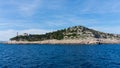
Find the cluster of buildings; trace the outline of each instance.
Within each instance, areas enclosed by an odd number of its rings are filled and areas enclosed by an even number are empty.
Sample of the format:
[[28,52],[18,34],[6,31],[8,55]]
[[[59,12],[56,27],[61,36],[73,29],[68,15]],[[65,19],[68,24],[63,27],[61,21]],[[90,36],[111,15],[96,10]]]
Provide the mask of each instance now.
[[30,35],[27,33],[23,33],[22,35],[18,35],[20,34],[17,32],[17,36],[28,36]]

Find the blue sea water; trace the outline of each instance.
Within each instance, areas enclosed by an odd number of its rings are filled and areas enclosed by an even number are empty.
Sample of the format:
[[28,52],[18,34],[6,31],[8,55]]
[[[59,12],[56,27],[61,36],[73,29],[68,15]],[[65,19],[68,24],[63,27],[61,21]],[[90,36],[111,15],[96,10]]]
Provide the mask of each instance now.
[[14,45],[0,44],[0,68],[120,68],[120,45],[118,44],[112,44],[94,45],[50,45],[46,44],[42,45]]

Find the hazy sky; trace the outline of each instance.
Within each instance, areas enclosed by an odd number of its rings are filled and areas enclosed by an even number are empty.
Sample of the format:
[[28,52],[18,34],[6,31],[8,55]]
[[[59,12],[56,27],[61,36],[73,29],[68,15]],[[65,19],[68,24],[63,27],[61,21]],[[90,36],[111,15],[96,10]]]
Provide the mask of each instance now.
[[0,0],[0,40],[7,40],[11,37],[15,36],[17,32],[22,33],[26,32],[27,33],[43,33],[48,32],[54,30],[65,28],[71,26],[77,25],[81,25],[95,29],[100,31],[114,33],[119,33],[120,35],[120,0]]

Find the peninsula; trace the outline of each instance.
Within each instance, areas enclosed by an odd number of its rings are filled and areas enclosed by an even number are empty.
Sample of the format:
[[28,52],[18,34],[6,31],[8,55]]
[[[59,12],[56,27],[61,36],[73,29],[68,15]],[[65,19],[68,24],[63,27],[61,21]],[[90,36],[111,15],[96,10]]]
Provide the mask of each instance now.
[[64,29],[51,32],[44,34],[36,34],[38,35],[34,34],[31,34],[19,35],[10,39],[11,40],[5,43],[12,44],[119,44],[120,42],[120,35],[116,34],[106,33],[98,31],[82,26],[74,26],[72,27],[71,27]]

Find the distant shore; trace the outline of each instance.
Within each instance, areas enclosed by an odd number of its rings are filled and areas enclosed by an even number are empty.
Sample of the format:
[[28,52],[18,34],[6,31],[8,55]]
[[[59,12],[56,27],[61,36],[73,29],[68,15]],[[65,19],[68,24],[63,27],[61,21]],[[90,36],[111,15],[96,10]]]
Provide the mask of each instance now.
[[76,40],[72,39],[68,40],[58,40],[52,39],[54,40],[50,40],[38,41],[9,41],[4,43],[7,44],[120,44],[120,40],[114,39],[90,39]]

